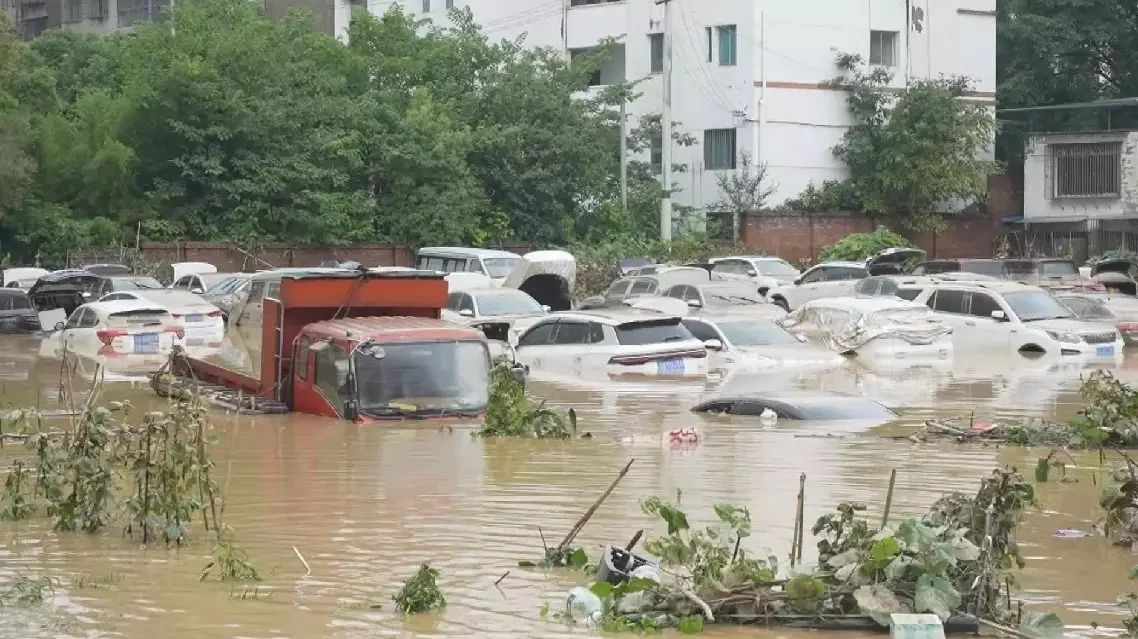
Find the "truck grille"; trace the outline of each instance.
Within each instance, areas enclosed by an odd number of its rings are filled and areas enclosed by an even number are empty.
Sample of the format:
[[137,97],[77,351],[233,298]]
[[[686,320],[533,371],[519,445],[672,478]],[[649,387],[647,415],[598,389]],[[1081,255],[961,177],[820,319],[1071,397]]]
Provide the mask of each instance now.
[[1102,344],[1114,342],[1117,338],[1117,332],[1098,332],[1096,333],[1082,333],[1081,336],[1087,344]]

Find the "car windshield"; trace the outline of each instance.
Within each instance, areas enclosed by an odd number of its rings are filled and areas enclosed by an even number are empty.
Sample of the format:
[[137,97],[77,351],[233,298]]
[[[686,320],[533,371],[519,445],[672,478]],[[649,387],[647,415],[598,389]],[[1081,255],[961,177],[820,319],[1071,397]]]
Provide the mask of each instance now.
[[480,341],[440,341],[436,342],[390,343],[367,345],[359,348],[354,357],[360,412],[365,415],[380,416],[407,413],[422,415],[457,413],[478,413],[485,409],[488,399],[490,361],[486,345]]
[[542,307],[529,295],[523,292],[514,290],[505,290],[476,297],[480,315],[488,317],[510,315],[540,314],[544,313]]
[[487,275],[492,278],[503,278],[508,276],[519,263],[521,258],[513,257],[508,257],[504,258],[486,258],[482,259],[482,263],[487,271]]
[[247,276],[242,276],[230,276],[212,285],[206,290],[205,294],[210,295],[219,295],[228,293],[234,290],[250,278]]
[[1065,261],[1047,261],[1041,263],[1041,275],[1045,278],[1079,277],[1079,272],[1074,263]]
[[796,277],[800,272],[788,263],[781,261],[766,260],[764,261],[759,261],[755,263],[759,274],[766,276],[781,276]]
[[665,319],[629,322],[618,325],[615,330],[620,345],[648,345],[690,340],[695,339],[687,328],[680,322],[679,318],[669,318]]
[[113,290],[118,291],[154,289],[160,289],[164,287],[155,279],[151,277],[135,277],[133,278],[117,278],[113,280]]
[[198,274],[198,277],[201,281],[207,290],[211,289],[220,283],[225,282],[231,279],[236,279],[232,275],[220,273],[214,273],[210,274]]
[[1057,299],[1050,294],[1042,291],[1023,291],[1004,294],[1004,298],[1009,307],[1022,322],[1027,322],[1051,319],[1069,319],[1074,317],[1073,313]]
[[740,321],[734,322],[719,323],[718,327],[731,344],[740,347],[797,344],[801,343],[791,333],[770,321]]

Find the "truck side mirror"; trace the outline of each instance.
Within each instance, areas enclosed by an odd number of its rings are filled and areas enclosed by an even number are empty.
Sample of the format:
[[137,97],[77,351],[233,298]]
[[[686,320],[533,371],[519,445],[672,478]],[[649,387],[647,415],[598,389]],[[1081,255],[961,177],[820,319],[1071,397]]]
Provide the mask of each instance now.
[[355,400],[350,400],[345,402],[343,414],[345,420],[355,422],[359,417],[359,410]]

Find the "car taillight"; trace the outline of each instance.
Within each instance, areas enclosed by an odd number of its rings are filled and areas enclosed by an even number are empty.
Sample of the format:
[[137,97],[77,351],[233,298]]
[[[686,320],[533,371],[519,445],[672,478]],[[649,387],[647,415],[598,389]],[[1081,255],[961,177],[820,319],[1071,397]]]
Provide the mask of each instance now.
[[176,319],[181,317],[181,314],[173,313],[172,312],[172,317]]
[[611,357],[608,363],[618,365],[640,365],[658,361],[682,358],[698,359],[707,357],[706,349],[699,350],[689,350],[660,353],[629,355],[619,355]]
[[212,318],[220,317],[223,315],[221,311],[220,310],[216,310],[211,312],[206,315],[209,317],[214,317]]
[[1131,333],[1138,332],[1138,323],[1130,322],[1118,323],[1118,330],[1123,333]]
[[105,345],[110,346],[115,338],[127,335],[127,331],[120,329],[116,329],[112,330],[100,330],[96,332],[97,337]]

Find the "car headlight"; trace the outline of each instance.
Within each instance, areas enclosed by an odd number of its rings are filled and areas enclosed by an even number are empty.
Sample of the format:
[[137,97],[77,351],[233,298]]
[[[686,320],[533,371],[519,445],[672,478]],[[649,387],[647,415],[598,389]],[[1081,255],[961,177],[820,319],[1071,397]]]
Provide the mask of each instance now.
[[1068,331],[1047,330],[1046,332],[1049,337],[1059,342],[1068,343],[1081,343],[1081,338],[1075,333]]

